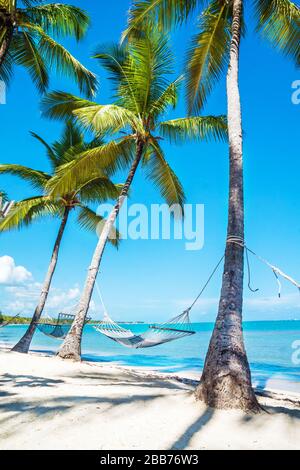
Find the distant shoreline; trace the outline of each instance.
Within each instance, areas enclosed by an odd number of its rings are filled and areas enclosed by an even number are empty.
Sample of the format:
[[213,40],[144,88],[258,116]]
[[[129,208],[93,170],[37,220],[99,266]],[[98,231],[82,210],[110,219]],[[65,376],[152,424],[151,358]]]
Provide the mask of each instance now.
[[[243,324],[256,323],[272,323],[289,322],[293,323],[294,322],[300,322],[300,319],[277,319],[273,320],[243,320]],[[147,325],[157,323],[159,322],[159,320],[153,321],[125,321],[115,321],[121,325]],[[5,327],[12,326],[17,326],[21,325],[28,326],[30,323],[30,319],[26,319],[26,321],[18,321],[5,326]],[[205,324],[205,325],[209,324],[214,325],[214,321],[192,321],[191,324]],[[90,325],[95,325],[99,324],[103,320],[96,320],[88,323]],[[43,323],[55,323],[57,319],[53,318],[52,320],[44,320]],[[5,321],[9,321],[9,317],[5,316]],[[1,323],[0,328],[1,330]]]

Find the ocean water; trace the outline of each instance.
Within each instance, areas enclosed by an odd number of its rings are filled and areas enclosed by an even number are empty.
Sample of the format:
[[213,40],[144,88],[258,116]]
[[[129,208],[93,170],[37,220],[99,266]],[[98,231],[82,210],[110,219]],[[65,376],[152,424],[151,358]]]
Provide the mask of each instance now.
[[[84,330],[83,343],[83,360],[103,362],[113,362],[119,365],[134,367],[145,368],[171,374],[178,374],[189,377],[199,377],[203,364],[213,326],[213,323],[194,323],[193,328],[197,334],[155,347],[146,349],[128,349],[116,343],[95,331],[92,325],[87,325]],[[300,392],[300,321],[262,321],[258,322],[244,322],[245,341],[254,385],[260,388],[280,388]],[[8,347],[16,343],[27,327],[23,325],[12,325],[0,329],[0,345]],[[61,341],[50,338],[37,331],[32,344],[32,350],[55,353],[60,345]],[[126,326],[136,333],[141,333],[147,329],[147,324],[131,324]]]

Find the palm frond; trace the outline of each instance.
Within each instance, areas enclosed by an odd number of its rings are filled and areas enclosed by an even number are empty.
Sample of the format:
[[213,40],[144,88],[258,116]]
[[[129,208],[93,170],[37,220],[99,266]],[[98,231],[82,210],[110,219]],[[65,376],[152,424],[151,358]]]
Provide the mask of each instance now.
[[3,203],[8,202],[8,196],[6,192],[2,190],[0,190],[0,212],[3,204]]
[[50,180],[51,176],[47,173],[29,168],[21,165],[15,164],[0,164],[0,174],[8,174],[17,176],[25,181],[29,182],[33,187],[40,190],[44,190],[47,182]]
[[263,37],[270,41],[272,45],[278,48],[286,55],[293,59],[297,66],[300,66],[300,8],[295,3],[288,0],[255,0],[255,4],[257,20],[257,29]]
[[148,157],[146,165],[147,173],[147,177],[154,182],[155,186],[157,186],[160,191],[161,195],[166,201],[169,206],[178,205],[183,209],[185,197],[183,188],[178,178],[165,159],[162,149],[156,140],[152,139],[150,145],[152,152],[152,154]]
[[74,111],[78,109],[85,108],[91,106],[95,106],[96,103],[68,93],[60,91],[54,91],[47,94],[42,98],[41,102],[41,106],[42,116],[53,119],[64,120],[73,116]]
[[75,80],[79,88],[79,90],[87,96],[93,96],[97,89],[97,79],[95,75],[85,67],[64,47],[49,36],[40,28],[39,35],[40,33],[39,44],[39,49],[42,57],[50,69],[55,69],[57,73],[67,76]]
[[11,79],[13,75],[13,67],[14,63],[13,58],[10,52],[11,51],[8,51],[5,56],[0,68],[0,80],[4,82],[6,84],[4,85],[9,85]]
[[205,2],[205,0],[146,0],[142,1],[135,1],[129,12],[128,28],[125,31],[122,36],[123,40],[131,36],[145,27],[149,25],[152,27],[158,25],[161,30],[168,30],[174,25],[180,24],[187,20],[194,11],[197,6],[200,8]]
[[167,121],[160,123],[160,130],[162,135],[170,140],[170,141],[178,144],[190,140],[206,140],[224,141],[227,137],[227,120],[226,116],[194,116],[196,117],[181,118]]
[[[59,166],[66,162],[70,160],[68,155],[71,153],[73,154],[77,152],[77,155],[82,149],[84,140],[84,136],[82,131],[76,123],[71,119],[67,119],[65,122],[62,133],[61,138],[52,144],[53,149],[55,152],[57,160],[57,166]],[[72,152],[73,149],[76,149],[76,151]]]
[[128,47],[123,45],[113,43],[111,44],[106,44],[98,45],[95,49],[92,57],[98,60],[101,65],[108,73],[108,77],[112,82],[114,86],[118,87],[120,82],[124,77],[125,72],[124,67],[128,59]]
[[23,33],[32,37],[35,48],[38,51],[45,68],[45,63],[51,69],[55,69],[57,73],[67,76],[75,80],[81,92],[82,92],[87,96],[92,96],[95,94],[97,87],[97,79],[95,75],[85,67],[64,47],[44,32],[44,30],[39,26],[29,23],[23,23]]
[[87,128],[102,134],[108,132],[112,132],[116,133],[122,129],[128,128],[132,128],[136,131],[143,132],[143,127],[141,121],[134,113],[122,107],[115,105],[97,105],[75,110],[74,114],[86,128]]
[[11,45],[11,55],[14,62],[18,65],[24,66],[28,71],[39,92],[44,93],[49,84],[49,78],[48,69],[44,60],[41,54],[40,48],[36,45],[37,38],[35,32],[21,31],[16,35],[14,35]]
[[25,10],[19,11],[19,23],[22,27],[22,22],[27,23],[32,23],[41,26],[46,33],[55,36],[73,36],[78,40],[82,39],[86,33],[90,23],[88,15],[80,8],[70,5],[55,3],[50,4],[44,4],[32,6],[28,6]]
[[96,172],[100,176],[101,170],[104,177],[112,174],[121,169],[127,168],[132,158],[132,141],[125,139],[118,142],[112,141],[97,148],[90,149],[80,154],[72,161],[58,168],[56,175],[48,183],[47,188],[52,196],[57,196],[71,192],[75,190],[84,182],[88,181],[91,175]]
[[178,90],[179,86],[185,77],[182,75],[168,85],[166,89],[162,93],[156,100],[152,102],[149,110],[149,114],[156,116],[163,114],[170,105],[174,110],[178,101]]
[[63,205],[57,201],[46,196],[39,196],[20,201],[15,204],[12,209],[5,218],[0,221],[0,232],[9,231],[13,229],[19,229],[30,224],[38,218],[46,216],[57,217],[57,216],[61,217],[63,213]]
[[79,197],[81,201],[85,203],[98,202],[103,202],[111,199],[115,200],[119,197],[120,193],[120,186],[115,184],[109,179],[105,177],[94,175],[96,176],[91,176],[87,181],[82,183],[76,190],[76,197]]
[[[99,215],[91,209],[86,206],[82,205],[79,209],[78,218],[78,223],[80,227],[85,229],[91,231],[95,232],[99,236],[101,232],[101,227],[103,227],[105,223],[106,219]],[[114,226],[111,230],[108,240],[111,244],[117,248],[119,245],[120,239],[121,237],[119,232]]]
[[118,98],[118,104],[138,114],[141,110],[138,104],[137,93],[135,86],[135,69],[133,63],[132,57],[127,46],[114,46],[110,44],[106,45],[98,46],[95,56],[94,56],[99,62],[109,73],[108,78],[113,82],[114,98]]
[[58,160],[56,155],[54,151],[50,145],[40,136],[34,132],[32,131],[30,131],[31,136],[40,142],[45,148],[47,152],[47,155],[50,161],[53,170],[58,164]]
[[198,113],[206,102],[207,97],[225,70],[228,62],[231,37],[232,11],[232,4],[228,2],[221,2],[218,0],[214,0],[203,13],[199,19],[198,27],[199,31],[192,40],[187,59],[187,97],[188,111],[191,115],[192,112]]
[[[169,84],[166,77],[173,72],[173,55],[168,43],[168,37],[164,34],[160,33],[156,28],[152,28],[152,30],[144,32],[143,36],[132,40],[129,47],[131,61],[127,64],[127,76],[130,77],[132,89],[134,90],[135,102],[138,103],[138,109],[141,114],[147,113],[152,103],[156,102],[166,89]],[[119,91],[121,98],[124,94],[124,87],[121,87]],[[126,82],[125,87],[127,88]]]
[[22,3],[24,7],[29,8],[33,7],[34,6],[38,5],[44,2],[44,0],[21,0]]

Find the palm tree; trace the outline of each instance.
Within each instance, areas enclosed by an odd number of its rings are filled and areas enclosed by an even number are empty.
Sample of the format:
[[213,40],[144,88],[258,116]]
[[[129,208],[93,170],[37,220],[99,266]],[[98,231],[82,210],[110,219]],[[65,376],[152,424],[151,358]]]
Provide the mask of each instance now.
[[[75,208],[78,212],[78,222],[81,227],[96,231],[97,225],[104,220],[86,204],[104,201],[111,198],[115,199],[119,193],[120,188],[112,183],[101,169],[96,169],[90,173],[88,178],[78,178],[77,183],[72,186],[69,191],[63,194],[58,199],[46,194],[46,187],[59,167],[67,162],[77,161],[78,154],[87,149],[98,148],[101,143],[99,137],[91,142],[85,142],[84,137],[78,126],[69,120],[65,126],[61,139],[49,145],[37,134],[31,133],[46,149],[48,159],[52,169],[52,174],[15,164],[6,164],[0,165],[0,173],[15,175],[30,183],[35,189],[41,191],[42,194],[17,202],[14,207],[0,223],[0,228],[2,232],[29,225],[42,217],[57,217],[61,220],[59,230],[54,245],[50,262],[41,291],[39,301],[28,329],[18,343],[14,346],[13,351],[27,353],[38,322],[42,314],[48,296],[51,283],[56,267],[61,243],[64,232],[70,214]],[[115,246],[118,242],[118,238],[116,233],[110,240]]]
[[95,75],[83,66],[77,59],[72,56],[68,50],[55,40],[54,37],[75,37],[78,41],[83,38],[89,25],[89,18],[85,12],[76,6],[55,3],[46,5],[43,0],[6,0],[4,4],[2,0],[0,11],[0,79],[8,83],[11,77],[13,65],[24,66],[28,71],[38,90],[42,93],[49,87],[49,72],[55,69],[60,73],[75,79],[81,91],[88,96],[93,95],[97,82]]
[[[227,236],[222,286],[217,318],[205,362],[200,384],[196,391],[196,397],[217,408],[237,408],[247,410],[260,411],[251,383],[251,375],[244,344],[242,328],[243,276],[244,262],[244,207],[243,184],[242,121],[238,79],[240,46],[244,20],[243,10],[244,0],[212,0],[208,2],[201,0],[146,0],[136,2],[131,10],[128,29],[124,32],[124,37],[136,36],[145,23],[158,25],[161,30],[185,22],[197,11],[199,32],[194,36],[188,55],[187,72],[187,102],[189,112],[199,112],[205,103],[208,95],[223,72],[227,69],[228,128],[230,179]],[[275,46],[300,64],[300,9],[290,0],[254,0],[254,5],[257,21],[257,30]]]
[[80,360],[82,330],[108,236],[130,187],[138,167],[141,162],[149,177],[159,189],[163,197],[170,206],[174,204],[182,206],[184,202],[183,189],[178,179],[166,160],[160,139],[165,139],[175,142],[183,141],[187,139],[222,139],[226,134],[226,122],[224,117],[207,116],[193,117],[160,122],[161,116],[165,115],[169,107],[175,107],[177,102],[178,88],[181,78],[170,82],[168,78],[172,69],[172,55],[165,36],[152,31],[133,41],[129,45],[104,47],[97,51],[95,56],[106,69],[114,86],[115,104],[101,105],[66,94],[55,92],[47,96],[43,101],[44,112],[48,117],[60,118],[71,112],[87,127],[97,132],[109,132],[117,137],[105,146],[83,153],[80,159],[63,167],[49,186],[52,197],[69,190],[71,184],[82,175],[86,176],[94,169],[103,166],[110,172],[130,165],[128,176],[117,201],[104,227],[95,250],[74,322],[59,352],[59,357]]

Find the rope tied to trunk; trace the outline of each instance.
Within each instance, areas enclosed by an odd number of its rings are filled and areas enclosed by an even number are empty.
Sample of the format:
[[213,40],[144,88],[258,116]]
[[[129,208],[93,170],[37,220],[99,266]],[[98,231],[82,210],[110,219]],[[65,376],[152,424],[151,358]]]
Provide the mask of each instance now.
[[281,298],[282,283],[281,285],[280,277],[285,279],[296,287],[300,294],[300,283],[295,280],[290,276],[285,273],[280,269],[276,266],[272,264],[262,257],[249,248],[245,243],[242,237],[230,235],[227,238],[226,243],[233,243],[245,249],[247,265],[248,269],[248,286],[251,291],[255,292],[259,289],[253,290],[250,285],[250,267],[248,253],[250,253],[272,270],[277,282],[278,286],[278,297]]

